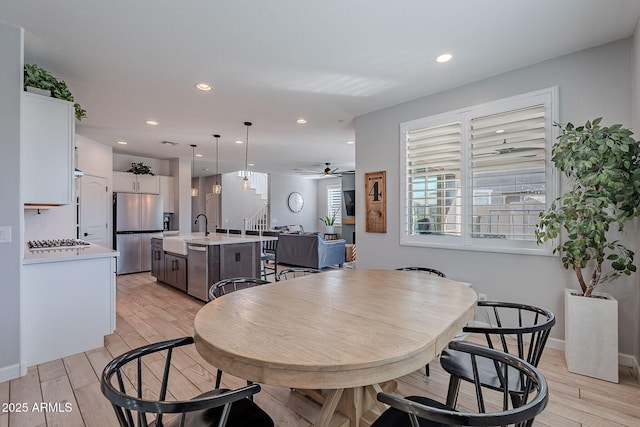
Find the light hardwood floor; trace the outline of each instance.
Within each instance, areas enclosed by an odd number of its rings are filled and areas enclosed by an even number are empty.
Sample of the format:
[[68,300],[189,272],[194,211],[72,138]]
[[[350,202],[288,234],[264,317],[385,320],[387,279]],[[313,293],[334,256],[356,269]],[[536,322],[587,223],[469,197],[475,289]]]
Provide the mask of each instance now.
[[[0,403],[4,404],[0,416],[0,427],[62,426],[67,427],[83,426],[98,427],[116,426],[117,422],[109,402],[102,396],[99,386],[99,377],[105,364],[114,357],[131,349],[145,344],[193,334],[193,318],[203,303],[163,285],[158,285],[148,272],[117,277],[117,332],[106,337],[104,347],[32,367],[26,376],[0,384]],[[624,367],[620,367],[620,384],[614,384],[572,374],[567,371],[562,352],[547,348],[539,367],[549,382],[550,400],[546,409],[535,421],[536,426],[640,426],[640,385],[632,370]],[[272,416],[278,426],[310,426],[319,411],[318,405],[288,389],[265,385],[254,400]],[[170,393],[179,398],[187,398],[213,388],[216,369],[201,359],[194,348],[179,352],[175,359],[177,370],[170,385]],[[446,394],[448,376],[435,361],[430,364],[431,375],[427,378],[422,369],[399,379],[397,392],[402,395],[425,395],[443,401]],[[244,385],[244,381],[225,374],[222,384],[230,389]],[[463,388],[459,403],[464,406],[475,399],[469,388]],[[26,404],[26,413],[6,412],[5,404]],[[41,403],[53,404],[49,411],[38,411]]]

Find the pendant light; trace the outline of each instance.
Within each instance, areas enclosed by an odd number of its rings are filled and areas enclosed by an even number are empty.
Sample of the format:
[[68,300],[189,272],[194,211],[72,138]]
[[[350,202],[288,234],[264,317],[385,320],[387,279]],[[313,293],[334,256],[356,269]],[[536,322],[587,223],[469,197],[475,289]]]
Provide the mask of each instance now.
[[251,122],[243,122],[246,127],[246,134],[247,132],[245,151],[245,159],[244,176],[242,180],[242,189],[246,191],[249,187],[249,181],[247,176],[248,162],[248,155],[249,133],[249,127],[253,125],[252,124]]
[[[192,175],[191,173],[192,183],[195,173],[194,167],[195,161],[195,148],[198,146],[194,144],[191,144],[192,150]],[[191,192],[191,196],[193,197],[197,197],[198,195],[198,187],[194,184],[192,184]]]
[[221,185],[218,180],[218,163],[219,157],[218,159],[219,141],[220,135],[216,134],[212,136],[216,139],[216,163],[215,172],[216,180],[212,187],[212,192],[217,195],[221,194],[221,189],[222,191]]

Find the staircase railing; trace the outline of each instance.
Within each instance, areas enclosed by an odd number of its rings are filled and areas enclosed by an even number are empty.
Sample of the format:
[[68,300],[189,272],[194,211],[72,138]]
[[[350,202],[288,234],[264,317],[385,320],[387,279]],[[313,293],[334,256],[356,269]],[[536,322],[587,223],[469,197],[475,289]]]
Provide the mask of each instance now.
[[267,203],[261,208],[252,216],[244,219],[245,230],[253,230],[264,231],[269,229],[269,220],[268,216],[269,214],[269,204]]

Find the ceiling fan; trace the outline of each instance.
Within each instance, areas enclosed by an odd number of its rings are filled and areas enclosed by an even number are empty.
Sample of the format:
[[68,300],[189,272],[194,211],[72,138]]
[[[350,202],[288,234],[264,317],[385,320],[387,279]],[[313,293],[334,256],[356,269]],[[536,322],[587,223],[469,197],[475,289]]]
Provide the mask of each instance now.
[[343,174],[337,170],[340,168],[331,168],[330,163],[326,162],[324,170],[310,170],[294,169],[295,172],[302,175],[318,175],[321,177],[334,176],[339,177]]

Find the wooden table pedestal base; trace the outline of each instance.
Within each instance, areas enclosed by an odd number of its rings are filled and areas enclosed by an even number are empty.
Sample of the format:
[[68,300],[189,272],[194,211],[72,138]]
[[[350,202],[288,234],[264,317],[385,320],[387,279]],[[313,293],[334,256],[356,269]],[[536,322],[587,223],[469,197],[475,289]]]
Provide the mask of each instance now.
[[393,380],[384,383],[345,389],[317,390],[298,389],[295,391],[321,404],[322,408],[314,425],[316,427],[369,427],[387,407],[376,399],[377,393],[382,392],[393,392],[397,387],[397,382]]

